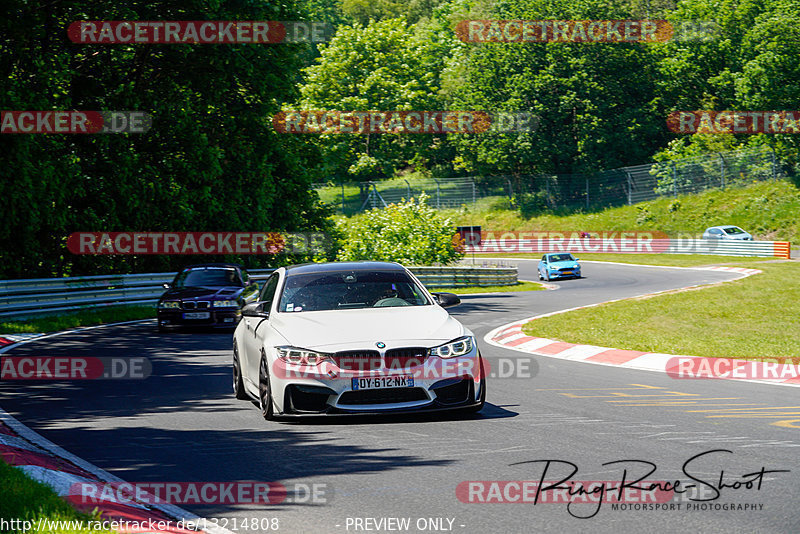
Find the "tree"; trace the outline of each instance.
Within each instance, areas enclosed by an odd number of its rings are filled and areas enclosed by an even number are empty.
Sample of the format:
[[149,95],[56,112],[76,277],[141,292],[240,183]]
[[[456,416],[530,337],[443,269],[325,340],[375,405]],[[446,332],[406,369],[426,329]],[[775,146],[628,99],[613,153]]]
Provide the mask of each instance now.
[[[435,53],[435,45],[418,37],[403,18],[373,22],[367,25],[340,26],[331,42],[322,48],[320,57],[315,64],[305,69],[306,80],[300,89],[301,96],[298,106],[304,110],[375,111],[424,110],[436,111],[441,107],[438,95],[438,74],[443,58]],[[362,178],[391,175],[398,169],[407,165],[432,142],[429,135],[371,134],[324,134],[317,140],[325,157],[323,175],[345,175]]]
[[[0,275],[24,277],[174,269],[198,261],[197,257],[130,256],[118,257],[71,256],[63,246],[69,232],[90,230],[171,231],[236,230],[249,231],[308,230],[326,228],[325,213],[308,191],[311,175],[304,156],[314,153],[298,139],[271,131],[265,119],[278,111],[282,102],[295,99],[293,74],[307,45],[95,45],[73,44],[67,39],[66,26],[74,20],[296,20],[299,2],[264,3],[256,0],[208,6],[185,0],[169,3],[146,1],[131,5],[108,1],[53,3],[42,9],[37,3],[19,0],[2,4],[0,55],[2,110],[145,110],[155,118],[148,134],[94,135],[0,135],[0,193],[6,203],[0,233]],[[285,262],[290,258],[202,258],[237,260],[263,264]]]
[[375,209],[347,220],[340,220],[339,228],[345,239],[337,260],[344,261],[370,260],[377,261],[393,261],[405,264],[414,265],[448,264],[462,258],[464,254],[463,242],[458,238],[453,221],[427,205],[428,196],[423,193],[418,200],[412,199],[396,204],[391,204],[385,209]]

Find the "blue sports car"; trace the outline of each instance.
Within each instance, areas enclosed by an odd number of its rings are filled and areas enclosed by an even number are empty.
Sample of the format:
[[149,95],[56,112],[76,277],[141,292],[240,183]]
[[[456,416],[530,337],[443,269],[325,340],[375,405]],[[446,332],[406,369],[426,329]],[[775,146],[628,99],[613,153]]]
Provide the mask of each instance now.
[[569,253],[551,253],[544,255],[538,265],[539,279],[549,281],[552,279],[558,279],[570,277],[581,278],[581,268],[577,258],[575,258]]

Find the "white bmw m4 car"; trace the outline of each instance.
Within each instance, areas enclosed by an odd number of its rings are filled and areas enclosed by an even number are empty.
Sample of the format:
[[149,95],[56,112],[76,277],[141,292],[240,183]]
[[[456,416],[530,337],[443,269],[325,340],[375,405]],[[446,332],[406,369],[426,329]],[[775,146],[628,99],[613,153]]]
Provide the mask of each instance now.
[[257,301],[244,307],[241,320],[234,333],[233,356],[233,387],[236,398],[257,400],[265,418],[317,415],[381,413],[446,410],[479,411],[484,405],[486,393],[484,366],[473,334],[442,308],[460,303],[458,297],[449,293],[430,294],[412,273],[399,264],[380,262],[347,262],[342,263],[310,264],[278,268],[263,285]]

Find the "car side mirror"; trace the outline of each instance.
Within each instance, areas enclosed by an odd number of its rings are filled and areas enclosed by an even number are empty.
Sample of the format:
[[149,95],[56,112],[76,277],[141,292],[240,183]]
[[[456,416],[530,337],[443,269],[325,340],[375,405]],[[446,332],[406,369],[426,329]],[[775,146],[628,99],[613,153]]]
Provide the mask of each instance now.
[[436,299],[439,305],[444,308],[454,306],[460,304],[461,302],[460,298],[456,295],[452,293],[444,292],[439,293],[434,293],[433,295]]
[[245,305],[242,309],[242,315],[248,317],[255,317],[266,318],[269,316],[269,312],[264,310],[264,304],[270,304],[264,301],[260,301]]
[[579,258],[574,258],[574,261],[577,261],[575,262],[579,261]]
[[169,289],[171,288],[171,284],[169,283],[163,283],[163,285],[162,285],[164,289]]

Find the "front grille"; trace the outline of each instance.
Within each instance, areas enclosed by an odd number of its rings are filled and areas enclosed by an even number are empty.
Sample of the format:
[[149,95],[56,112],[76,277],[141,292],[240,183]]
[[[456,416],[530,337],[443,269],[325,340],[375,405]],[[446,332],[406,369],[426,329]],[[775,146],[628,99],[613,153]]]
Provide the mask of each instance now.
[[343,393],[340,398],[338,404],[343,405],[369,405],[398,403],[429,400],[423,388],[413,388],[393,388],[369,390],[348,391]]
[[333,355],[334,363],[343,370],[375,370],[384,368],[395,369],[403,369],[424,364],[427,357],[427,349],[420,347],[389,349],[383,359],[377,350],[345,351],[338,352]]
[[210,301],[185,301],[181,304],[184,310],[205,309],[209,309]]
[[339,368],[346,370],[369,370],[381,368],[382,362],[381,357],[379,352],[374,350],[363,350],[361,351],[343,351],[335,353],[333,356],[334,361]]
[[413,348],[397,348],[386,351],[385,360],[386,367],[393,369],[402,369],[424,364],[427,357],[427,348],[415,347]]

